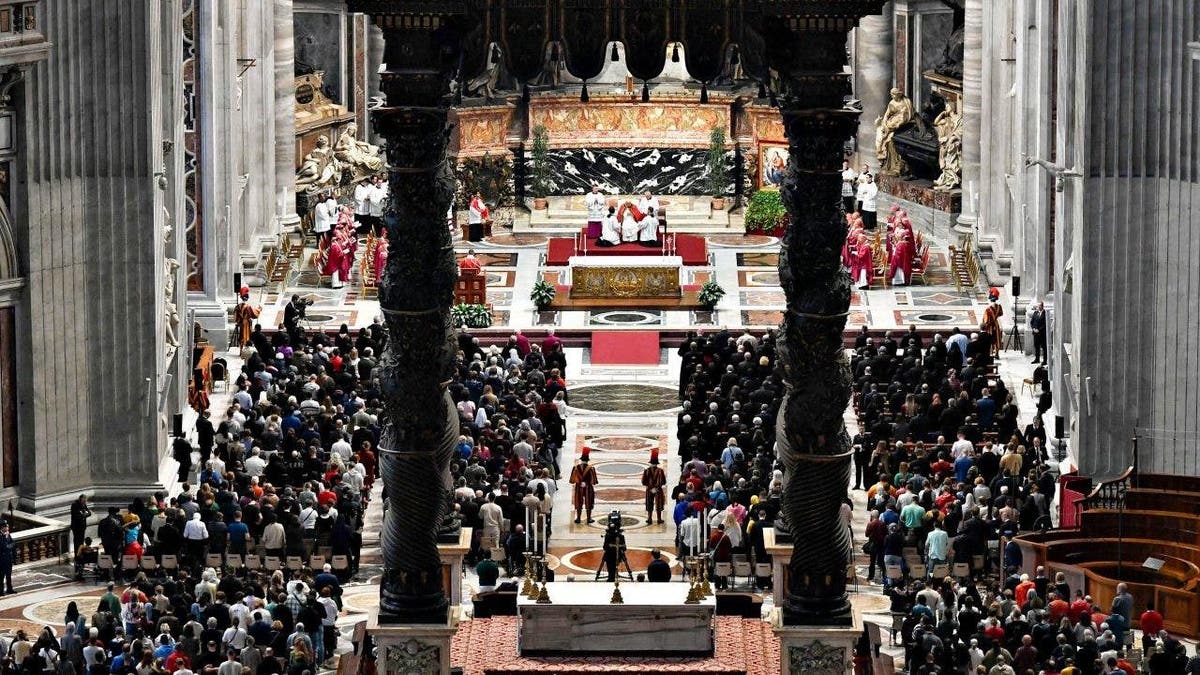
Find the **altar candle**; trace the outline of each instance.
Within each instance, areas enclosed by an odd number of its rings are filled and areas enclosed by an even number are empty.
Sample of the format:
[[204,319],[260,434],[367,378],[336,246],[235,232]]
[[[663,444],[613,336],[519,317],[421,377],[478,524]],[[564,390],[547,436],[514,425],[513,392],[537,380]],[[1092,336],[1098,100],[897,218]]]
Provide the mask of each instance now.
[[540,513],[535,513],[533,524],[534,530],[534,534],[533,538],[534,544],[534,552],[537,553],[540,547],[540,541],[539,534],[541,530],[540,523],[541,517]]
[[525,517],[525,536],[526,550],[533,551],[530,535],[531,532],[530,527],[530,519],[529,515],[528,510],[526,510]]

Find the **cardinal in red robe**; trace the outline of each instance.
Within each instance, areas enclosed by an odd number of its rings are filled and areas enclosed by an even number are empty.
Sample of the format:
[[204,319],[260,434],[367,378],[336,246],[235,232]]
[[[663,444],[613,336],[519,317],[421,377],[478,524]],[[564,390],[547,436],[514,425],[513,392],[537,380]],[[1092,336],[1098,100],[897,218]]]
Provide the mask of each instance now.
[[903,221],[895,230],[894,242],[889,260],[889,266],[887,278],[895,285],[906,285],[911,279],[914,249],[913,234],[907,221]]

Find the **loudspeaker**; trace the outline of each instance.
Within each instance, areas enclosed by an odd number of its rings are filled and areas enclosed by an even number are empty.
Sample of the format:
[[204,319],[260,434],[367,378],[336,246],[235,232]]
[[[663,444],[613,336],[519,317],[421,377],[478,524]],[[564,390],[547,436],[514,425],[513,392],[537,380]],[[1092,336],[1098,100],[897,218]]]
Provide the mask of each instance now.
[[242,273],[234,273],[233,278],[233,288],[235,296],[240,296],[240,290],[242,286]]
[[178,438],[184,436],[183,427],[183,414],[174,414],[172,417],[172,435]]
[[1060,415],[1055,415],[1055,437],[1060,439],[1064,437],[1065,431],[1065,418]]
[[1015,297],[1020,296],[1021,292],[1021,278],[1018,276],[1014,276],[1012,279],[1012,295]]

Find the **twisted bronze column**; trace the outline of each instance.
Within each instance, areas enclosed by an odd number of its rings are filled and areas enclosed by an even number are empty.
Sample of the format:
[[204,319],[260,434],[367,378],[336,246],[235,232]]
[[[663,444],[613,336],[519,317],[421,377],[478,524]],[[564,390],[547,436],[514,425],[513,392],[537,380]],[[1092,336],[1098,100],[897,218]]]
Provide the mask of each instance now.
[[845,33],[806,33],[778,27],[770,38],[780,79],[779,101],[791,153],[781,192],[791,221],[780,250],[779,275],[788,303],[781,331],[779,358],[786,387],[777,427],[777,453],[786,467],[782,510],[794,542],[787,599],[782,609],[786,625],[835,625],[851,623],[845,582],[850,533],[839,523],[839,508],[847,493],[851,455],[843,417],[851,392],[851,377],[842,340],[851,297],[850,278],[841,265],[840,252],[847,230],[840,199],[840,171],[846,141],[855,131],[858,113],[841,106],[850,85],[841,67],[845,52]]
[[450,310],[458,270],[445,216],[453,196],[454,181],[445,156],[449,133],[446,108],[440,107],[384,108],[373,113],[375,128],[386,141],[390,194],[385,216],[391,248],[378,294],[389,336],[379,367],[385,409],[380,451],[381,472],[387,489],[388,505],[381,536],[384,571],[381,587],[381,620],[410,623],[446,621],[448,603],[443,590],[437,536],[450,488],[449,462],[457,436],[457,414],[446,387],[452,377],[456,346]]

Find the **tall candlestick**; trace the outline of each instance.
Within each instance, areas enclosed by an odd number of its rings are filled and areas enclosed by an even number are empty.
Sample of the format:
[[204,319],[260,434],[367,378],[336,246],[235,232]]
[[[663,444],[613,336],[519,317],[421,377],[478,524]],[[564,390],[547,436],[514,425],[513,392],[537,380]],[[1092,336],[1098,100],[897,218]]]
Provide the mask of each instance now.
[[525,538],[526,550],[531,551],[533,550],[533,545],[530,536],[531,532],[530,527],[530,517],[527,509],[525,512]]

